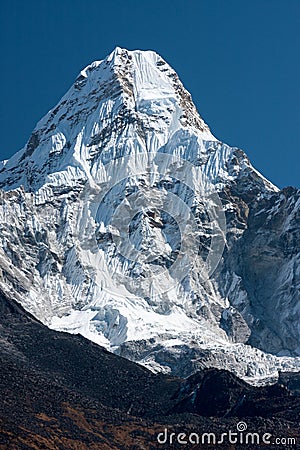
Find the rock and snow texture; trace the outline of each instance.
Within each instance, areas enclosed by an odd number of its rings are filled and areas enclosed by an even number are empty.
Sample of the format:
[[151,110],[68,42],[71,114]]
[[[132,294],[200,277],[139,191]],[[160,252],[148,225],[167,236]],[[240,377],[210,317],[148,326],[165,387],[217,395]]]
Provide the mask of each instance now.
[[112,350],[151,368],[186,376],[198,368],[210,366],[226,368],[253,382],[276,377],[278,370],[299,370],[300,341],[299,310],[300,265],[299,190],[288,188],[280,191],[255,170],[244,153],[217,140],[197,112],[189,94],[184,88],[173,69],[153,51],[130,51],[117,48],[106,59],[92,63],[80,73],[72,87],[56,106],[37,125],[25,147],[0,167],[0,240],[0,288],[51,328],[80,334]]

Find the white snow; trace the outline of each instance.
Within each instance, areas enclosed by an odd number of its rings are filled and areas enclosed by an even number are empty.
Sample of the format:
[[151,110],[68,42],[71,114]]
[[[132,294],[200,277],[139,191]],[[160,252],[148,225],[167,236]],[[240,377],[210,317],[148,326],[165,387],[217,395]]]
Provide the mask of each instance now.
[[[10,233],[15,233],[16,251],[22,255],[25,263],[17,271],[13,266],[9,252],[2,251],[1,258],[9,267],[9,274],[17,273],[24,282],[24,292],[16,294],[13,283],[8,289],[7,281],[0,281],[27,309],[52,328],[82,335],[99,344],[113,350],[125,342],[154,338],[168,349],[198,341],[198,347],[227,353],[241,359],[242,372],[249,362],[247,358],[255,362],[251,378],[268,376],[279,368],[282,360],[271,356],[266,364],[262,353],[242,344],[233,345],[212,312],[208,320],[199,317],[198,309],[204,306],[213,311],[215,306],[228,308],[228,299],[223,299],[213,281],[205,278],[206,273],[212,273],[222,255],[225,231],[223,211],[216,192],[233,182],[243,173],[254,173],[261,179],[263,195],[278,190],[254,169],[242,152],[218,141],[198,114],[172,68],[153,51],[128,51],[117,47],[106,59],[92,63],[82,70],[74,84],[62,99],[37,125],[33,137],[23,149],[6,162],[0,163],[0,183],[7,196],[0,208],[2,249],[7,248]],[[194,215],[189,213],[197,207],[219,219],[217,225],[196,230]],[[214,250],[205,263],[198,253],[197,236],[212,238]],[[143,213],[141,221],[129,239],[124,238],[134,214]],[[141,362],[150,367],[168,371],[150,356]],[[26,239],[19,241],[17,236],[24,236],[25,224],[35,243],[34,251]],[[180,262],[166,270],[166,262],[177,250]],[[169,214],[180,226],[170,221],[160,229],[162,213]],[[232,290],[241,288],[237,277],[232,284]],[[236,303],[244,302],[242,289]],[[163,267],[157,262],[160,258],[165,258]],[[14,225],[14,231],[7,229],[8,224]],[[185,246],[180,248],[180,235]]]

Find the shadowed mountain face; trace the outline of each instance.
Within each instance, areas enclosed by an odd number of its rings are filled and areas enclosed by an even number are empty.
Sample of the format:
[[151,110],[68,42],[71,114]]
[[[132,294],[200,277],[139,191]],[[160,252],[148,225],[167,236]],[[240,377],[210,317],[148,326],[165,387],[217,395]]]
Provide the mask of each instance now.
[[[242,419],[248,424],[248,430],[264,433],[268,432],[276,436],[297,436],[300,407],[299,390],[299,377],[295,374],[284,374],[279,384],[266,387],[254,388],[230,373],[213,369],[204,370],[184,380],[160,374],[156,375],[144,368],[109,352],[79,335],[71,335],[50,330],[27,313],[17,304],[1,294],[0,299],[0,386],[1,392],[0,415],[0,448],[9,450],[18,449],[57,449],[61,450],[78,449],[138,449],[183,448],[181,444],[164,445],[157,442],[157,435],[167,428],[169,433],[213,432],[217,434],[230,429],[236,430],[236,424]],[[234,448],[262,448],[253,444]],[[200,448],[192,444],[187,444],[184,448]],[[212,449],[213,445],[206,444],[205,448]],[[225,443],[222,448],[233,448]]]

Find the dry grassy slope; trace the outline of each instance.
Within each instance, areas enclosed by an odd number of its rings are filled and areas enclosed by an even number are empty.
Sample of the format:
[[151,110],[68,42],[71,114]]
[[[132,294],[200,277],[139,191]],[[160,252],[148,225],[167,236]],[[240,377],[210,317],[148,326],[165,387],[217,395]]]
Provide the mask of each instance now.
[[[298,431],[299,397],[295,397],[284,387],[254,389],[225,371],[209,370],[195,375],[186,380],[155,375],[144,368],[114,355],[81,337],[51,331],[25,312],[21,307],[1,296],[0,337],[0,390],[1,394],[0,413],[0,450],[54,449],[59,450],[153,449],[170,447],[157,445],[156,436],[166,427],[171,431],[219,432],[234,428],[241,417],[247,417],[248,429],[266,431],[281,436],[296,435]],[[293,376],[293,385],[299,388],[299,380]],[[241,394],[246,397],[245,402],[239,406]],[[173,444],[171,448],[183,448],[183,446]],[[282,381],[291,384],[291,377]]]

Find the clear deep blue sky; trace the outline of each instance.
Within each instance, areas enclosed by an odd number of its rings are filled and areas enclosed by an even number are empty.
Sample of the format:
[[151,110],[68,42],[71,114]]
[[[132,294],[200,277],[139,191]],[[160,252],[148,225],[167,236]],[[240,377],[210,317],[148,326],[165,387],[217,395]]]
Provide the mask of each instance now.
[[123,0],[2,0],[0,8],[0,28],[1,56],[0,159],[7,158],[24,145],[36,123],[60,98],[70,86],[81,69],[92,61],[102,59],[117,46],[133,49],[152,49],[161,54],[178,73],[186,88],[190,91],[200,113],[217,138],[233,146],[237,146],[246,151],[254,166],[278,186],[293,185],[299,187],[300,148],[299,143],[300,107],[300,0]]

